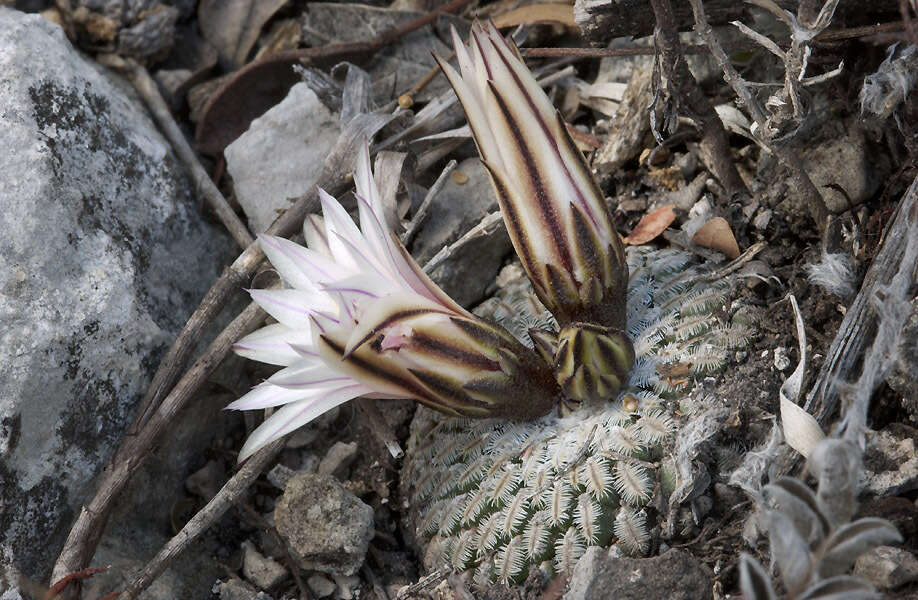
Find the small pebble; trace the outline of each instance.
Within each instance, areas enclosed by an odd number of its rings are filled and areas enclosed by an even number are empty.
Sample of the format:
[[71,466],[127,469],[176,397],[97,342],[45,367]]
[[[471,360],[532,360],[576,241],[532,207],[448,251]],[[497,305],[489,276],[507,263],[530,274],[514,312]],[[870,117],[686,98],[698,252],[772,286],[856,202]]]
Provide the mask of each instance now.
[[270,558],[263,556],[250,542],[245,542],[243,546],[244,550],[242,571],[246,579],[262,590],[268,590],[278,585],[287,578],[287,571],[282,565]]
[[458,170],[454,170],[451,174],[451,180],[458,185],[462,185],[466,184],[469,180],[469,176],[465,173]]
[[787,350],[782,346],[774,348],[774,364],[775,368],[782,372],[789,368],[791,363],[790,359],[787,355]]
[[322,575],[316,574],[309,577],[307,581],[307,584],[311,591],[319,598],[324,598],[332,595],[336,589],[335,583]]
[[341,442],[336,442],[327,452],[319,464],[317,470],[320,475],[329,475],[341,480],[346,479],[348,469],[357,457],[358,449],[356,442],[345,443]]

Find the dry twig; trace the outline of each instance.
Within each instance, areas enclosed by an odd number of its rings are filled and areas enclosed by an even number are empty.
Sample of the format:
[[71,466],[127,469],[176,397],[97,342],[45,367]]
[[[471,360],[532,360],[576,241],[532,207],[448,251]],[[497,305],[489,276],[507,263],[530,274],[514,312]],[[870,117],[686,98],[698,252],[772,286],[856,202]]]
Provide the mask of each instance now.
[[688,115],[698,123],[701,136],[701,149],[708,157],[714,174],[731,195],[748,191],[733,162],[726,132],[723,123],[688,68],[682,50],[670,0],[650,0],[657,22],[655,37],[658,52],[655,64],[655,75],[658,83],[655,87],[654,105],[662,99],[662,111],[652,110],[650,123],[659,143],[663,141],[656,125],[656,116],[660,111],[663,116],[663,127],[670,134],[674,133],[679,111],[679,103],[683,102]]
[[145,68],[131,59],[125,59],[123,63],[125,73],[141,97],[181,160],[186,166],[197,188],[239,247],[244,249],[253,243],[254,239],[243,222],[238,217],[211,179],[176,123],[157,86]]
[[232,506],[241,498],[251,484],[281,451],[287,437],[275,441],[260,450],[245,463],[227,482],[215,496],[179,531],[139,573],[119,596],[117,600],[129,600],[135,598],[147,588],[168,566],[175,558],[212,525]]
[[455,170],[457,163],[455,160],[451,160],[446,166],[426,194],[420,206],[413,216],[401,238],[402,243],[406,245],[410,244],[422,225],[429,211],[430,206],[433,200],[442,189],[451,173]]
[[775,143],[768,133],[770,128],[768,115],[745,81],[734,68],[723,48],[715,36],[707,20],[701,0],[689,0],[694,14],[696,32],[701,36],[724,73],[725,79],[734,91],[741,103],[746,106],[756,125],[755,135],[790,172],[795,185],[804,198],[812,217],[820,231],[824,231],[829,213],[824,201],[803,167],[800,159],[792,149],[785,145]]

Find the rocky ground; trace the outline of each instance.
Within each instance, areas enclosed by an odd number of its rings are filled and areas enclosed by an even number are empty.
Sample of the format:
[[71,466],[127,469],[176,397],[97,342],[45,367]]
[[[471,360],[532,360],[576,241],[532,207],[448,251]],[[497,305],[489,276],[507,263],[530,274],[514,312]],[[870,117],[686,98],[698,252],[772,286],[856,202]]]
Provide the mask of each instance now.
[[[448,27],[466,31],[473,15],[492,17],[502,27],[527,26],[519,40],[526,47],[584,47],[582,14],[568,5],[470,4],[421,28],[387,37],[387,30],[427,14],[435,5],[399,0],[390,7],[293,1],[51,2],[0,2],[0,142],[0,220],[0,574],[0,600],[50,597],[51,572],[81,507],[90,501],[172,342],[221,272],[242,251],[202,200],[209,193],[148,109],[150,97],[125,77],[124,58],[146,65],[179,127],[236,213],[252,233],[262,232],[299,197],[349,169],[326,160],[349,125],[376,108],[388,116],[366,126],[393,155],[385,158],[411,253],[459,303],[489,314],[520,280],[508,237],[498,222],[487,218],[497,207],[484,169],[467,134],[454,131],[464,123],[441,76],[419,85],[435,64],[431,54],[450,55]],[[651,540],[643,557],[591,546],[568,573],[533,569],[518,583],[489,585],[431,563],[405,476],[423,415],[408,401],[377,401],[378,413],[361,401],[346,403],[290,436],[276,459],[237,502],[154,581],[142,598],[282,599],[287,598],[739,598],[738,555],[747,551],[768,564],[769,538],[752,526],[755,504],[730,476],[769,440],[782,386],[800,361],[788,293],[798,301],[808,343],[803,395],[823,384],[833,345],[862,289],[875,300],[857,336],[866,340],[853,365],[840,375],[842,411],[867,372],[880,371],[870,395],[858,514],[891,520],[905,540],[862,553],[852,570],[891,598],[918,598],[918,302],[913,268],[906,283],[908,309],[876,294],[870,274],[886,241],[883,235],[916,176],[918,94],[912,89],[918,66],[901,27],[854,32],[855,18],[842,11],[832,30],[849,32],[813,49],[812,72],[825,73],[844,61],[842,74],[806,89],[807,114],[790,146],[835,216],[834,235],[823,235],[812,220],[804,195],[774,154],[755,143],[716,62],[703,53],[689,55],[689,66],[730,130],[729,152],[749,193],[729,194],[688,122],[657,144],[647,108],[654,101],[655,73],[651,56],[530,59],[593,166],[620,230],[638,246],[681,249],[714,271],[729,263],[734,251],[762,247],[730,275],[729,290],[710,317],[727,322],[740,307],[750,317],[752,336],[722,367],[691,382],[684,397],[713,403],[719,416],[716,430],[694,453],[695,487],[671,513],[651,506]],[[208,503],[237,470],[236,453],[261,416],[220,410],[274,370],[229,354],[195,392],[121,494],[89,566],[108,568],[82,580],[83,598],[100,598],[123,589],[171,537]],[[237,294],[192,343],[196,357],[246,305],[242,288],[270,284],[270,271],[236,284]],[[731,56],[748,80],[782,83],[783,68],[760,48],[742,48]],[[780,24],[751,12],[743,17],[785,42]],[[309,69],[293,70],[289,52],[311,50]],[[698,232],[719,217],[726,227],[706,238]],[[603,46],[649,45],[622,38],[601,40]],[[680,398],[671,399],[670,413],[683,425]],[[864,96],[865,79],[882,88],[876,98]],[[887,343],[877,370],[870,348]],[[844,256],[842,268],[831,269],[825,255]],[[732,27],[715,28],[727,40],[740,39]],[[415,216],[432,188],[426,219]],[[448,160],[459,164],[436,186]],[[898,22],[898,6],[878,22]],[[330,44],[373,41],[348,50]],[[882,325],[900,318],[891,338]],[[822,423],[827,431],[839,420],[837,412]],[[394,458],[393,440],[410,455]]]

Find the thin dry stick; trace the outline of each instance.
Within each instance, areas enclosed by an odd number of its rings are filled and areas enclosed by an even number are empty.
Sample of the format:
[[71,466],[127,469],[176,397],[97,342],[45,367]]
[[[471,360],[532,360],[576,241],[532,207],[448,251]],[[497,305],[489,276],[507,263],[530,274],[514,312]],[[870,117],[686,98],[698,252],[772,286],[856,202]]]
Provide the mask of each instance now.
[[276,457],[283,448],[286,437],[275,441],[260,450],[247,461],[224,485],[221,489],[159,552],[139,573],[119,596],[117,600],[129,600],[135,598],[146,589],[168,566],[172,561],[213,524],[232,506],[241,498],[251,484]]
[[241,336],[257,327],[266,315],[255,303],[251,303],[212,343],[202,357],[197,360],[162,403],[158,410],[150,416],[144,427],[134,435],[126,436],[103,475],[98,490],[90,503],[83,507],[54,569],[67,569],[64,574],[78,569],[70,569],[68,565],[83,564],[91,559],[103,531],[107,516],[115,500],[126,485],[133,473],[140,467],[160,436],[207,378],[215,370],[236,340]]
[[700,35],[723,70],[725,79],[748,110],[758,127],[757,137],[790,172],[795,185],[806,201],[812,217],[820,231],[825,230],[829,212],[823,199],[802,166],[802,162],[789,147],[773,144],[765,135],[761,135],[766,129],[768,118],[763,108],[749,89],[745,82],[733,66],[714,34],[707,20],[701,0],[689,0],[694,14],[696,32]]
[[128,58],[125,62],[125,72],[175,151],[188,169],[197,188],[237,244],[244,249],[253,243],[254,239],[243,222],[238,217],[211,179],[177,125],[157,86],[145,68]]
[[[670,0],[650,0],[657,21],[656,36],[659,45],[662,82],[657,94],[676,96],[670,99],[675,102],[683,101],[689,115],[697,122],[701,135],[701,150],[708,158],[715,176],[724,186],[731,196],[748,191],[733,162],[726,132],[722,122],[687,66],[679,37]],[[669,118],[675,119],[676,114],[666,115],[669,109],[664,98],[664,122]],[[672,107],[673,112],[679,112],[676,108]]]
[[455,252],[476,239],[489,236],[493,234],[503,226],[503,221],[500,211],[495,211],[483,217],[481,221],[457,240],[448,246],[444,247],[439,251],[423,266],[423,270],[429,274],[451,257]]
[[[94,498],[81,512],[73,526],[55,565],[52,579],[57,580],[88,565],[95,551],[115,500],[131,476],[143,463],[166,424],[160,418],[150,427],[155,416],[163,412],[164,398],[181,407],[204,380],[206,373],[196,372],[194,366],[171,394],[166,396],[182,372],[192,350],[199,341],[203,328],[211,322],[232,295],[255,274],[264,256],[259,244],[251,244],[220,276],[190,318],[160,365],[118,450],[103,473]],[[342,155],[347,154],[358,138],[370,135],[361,120],[354,118],[342,134],[338,144],[327,159],[319,180],[320,186],[335,196],[345,190],[348,176],[340,171]],[[300,228],[306,215],[318,209],[317,194],[313,191],[299,199],[272,224],[266,233],[287,237]],[[212,369],[227,355],[231,345],[243,331],[234,325],[244,315],[249,314],[251,328],[263,318],[264,313],[250,314],[251,306],[226,328],[196,365],[205,360]],[[172,419],[177,411],[166,406],[166,419]]]

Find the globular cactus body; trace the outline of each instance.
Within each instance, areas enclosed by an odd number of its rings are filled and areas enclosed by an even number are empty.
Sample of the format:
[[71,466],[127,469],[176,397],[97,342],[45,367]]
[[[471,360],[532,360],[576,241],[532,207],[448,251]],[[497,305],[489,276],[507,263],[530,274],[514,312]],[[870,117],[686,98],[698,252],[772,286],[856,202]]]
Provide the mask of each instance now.
[[[689,254],[671,250],[656,251],[631,248],[628,253],[630,276],[627,309],[627,330],[635,349],[634,366],[615,401],[588,404],[568,416],[553,414],[531,422],[457,419],[420,408],[413,424],[407,459],[402,476],[403,493],[417,515],[416,538],[427,546],[426,561],[431,569],[445,564],[458,571],[473,570],[478,583],[522,581],[534,566],[552,572],[569,572],[588,546],[617,544],[628,554],[640,555],[648,552],[649,536],[646,508],[660,479],[660,463],[679,421],[678,400],[691,389],[697,379],[725,366],[731,350],[745,345],[752,331],[737,318],[722,323],[711,312],[722,307],[729,288],[729,282],[704,280],[705,268],[694,264]],[[533,322],[546,321],[543,315],[533,315],[527,322],[503,324],[522,339]],[[532,300],[505,298],[502,304],[519,307]]]

